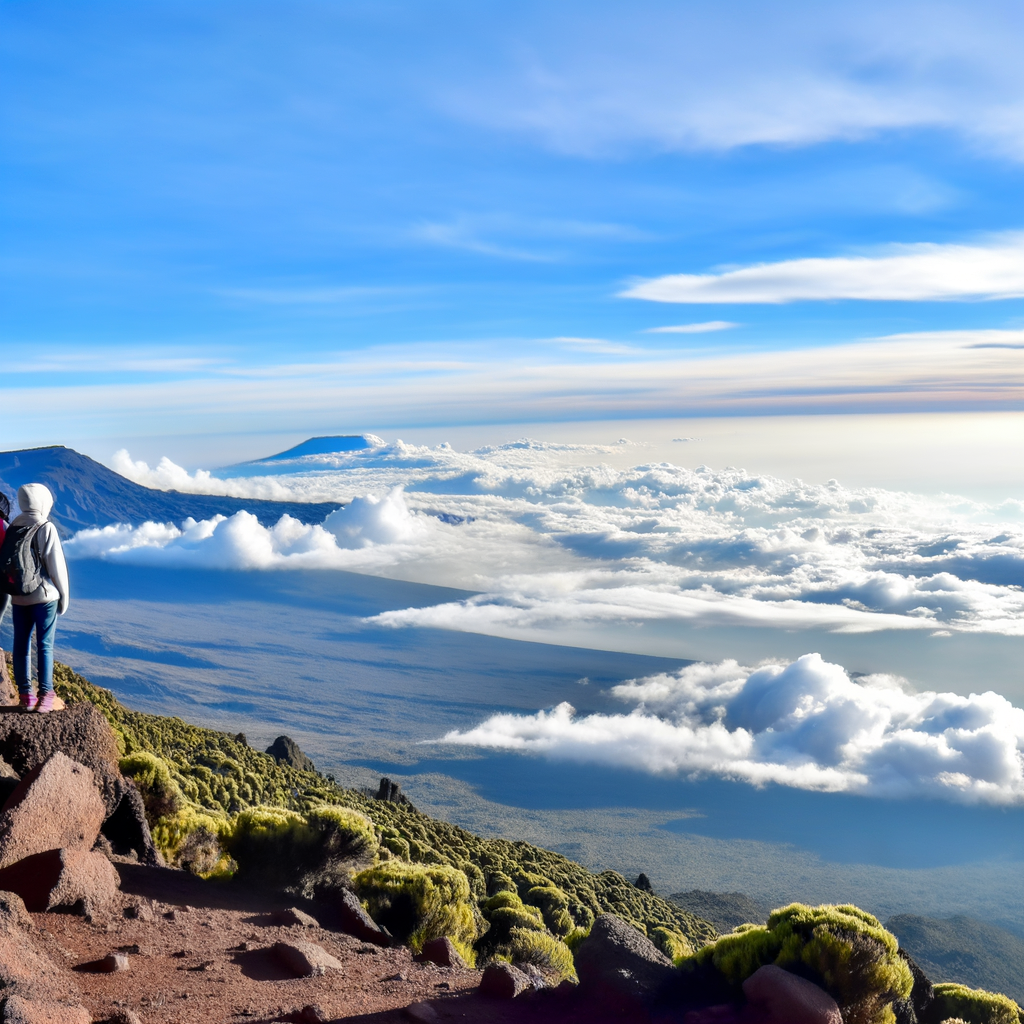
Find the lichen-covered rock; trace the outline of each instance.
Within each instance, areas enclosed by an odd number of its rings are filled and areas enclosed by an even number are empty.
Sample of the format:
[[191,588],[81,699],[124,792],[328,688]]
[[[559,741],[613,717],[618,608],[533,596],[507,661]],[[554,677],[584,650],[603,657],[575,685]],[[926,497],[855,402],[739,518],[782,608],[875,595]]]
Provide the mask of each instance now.
[[57,849],[92,849],[107,812],[91,769],[58,751],[25,775],[0,812],[0,870],[35,854]]
[[113,904],[118,894],[120,881],[117,872],[106,857],[93,851],[58,849],[32,855],[0,871],[0,889],[5,889],[20,895],[29,911],[38,912],[79,907],[88,912],[101,910]]
[[590,934],[577,948],[575,956],[576,971],[583,989],[631,1001],[645,1001],[650,998],[675,977],[673,964],[644,934],[615,915],[605,914],[597,917]]
[[342,964],[318,944],[306,942],[277,942],[272,949],[280,962],[289,970],[297,976],[308,977],[324,975],[328,970],[342,970]]
[[92,770],[109,814],[117,807],[121,793],[117,785],[120,775],[117,765],[119,752],[116,736],[104,715],[90,703],[71,704],[63,712],[44,715],[23,714],[13,711],[0,713],[0,754],[20,776],[24,777],[29,771],[45,762],[58,751]]

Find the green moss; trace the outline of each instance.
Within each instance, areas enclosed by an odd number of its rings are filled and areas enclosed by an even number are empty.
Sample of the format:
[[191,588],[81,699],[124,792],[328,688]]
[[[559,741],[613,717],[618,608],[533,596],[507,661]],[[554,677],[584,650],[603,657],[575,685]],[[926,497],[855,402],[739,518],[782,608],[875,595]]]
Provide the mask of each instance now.
[[356,875],[353,880],[354,887],[372,917],[418,952],[429,939],[445,936],[451,939],[467,963],[475,964],[473,945],[480,933],[482,920],[471,899],[469,884],[464,873],[446,865],[419,865],[388,862],[366,870]]
[[939,983],[934,986],[936,1003],[934,1008],[935,1018],[944,1021],[950,1018],[959,1018],[969,1024],[1019,1024],[1020,1012],[1016,1003],[1006,996],[951,983]]

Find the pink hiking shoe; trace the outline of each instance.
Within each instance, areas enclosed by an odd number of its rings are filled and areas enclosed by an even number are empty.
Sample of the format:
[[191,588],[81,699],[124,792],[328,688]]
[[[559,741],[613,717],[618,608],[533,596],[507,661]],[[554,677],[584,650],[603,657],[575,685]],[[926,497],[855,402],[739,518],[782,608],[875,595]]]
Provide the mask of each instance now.
[[51,690],[46,693],[42,698],[38,699],[35,709],[36,713],[47,713],[54,710],[56,694]]
[[20,694],[19,699],[19,703],[21,710],[30,712],[35,710],[39,702],[37,697],[34,694],[31,693],[27,694]]

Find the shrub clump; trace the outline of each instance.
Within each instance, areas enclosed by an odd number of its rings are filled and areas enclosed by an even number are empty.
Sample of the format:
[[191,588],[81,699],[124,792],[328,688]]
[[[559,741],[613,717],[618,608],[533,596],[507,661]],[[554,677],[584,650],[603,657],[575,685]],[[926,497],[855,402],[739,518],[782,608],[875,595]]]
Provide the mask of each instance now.
[[935,1002],[931,1011],[935,1019],[946,1022],[952,1019],[959,1019],[968,1024],[1019,1024],[1020,1012],[1016,1003],[1007,996],[970,988],[961,984],[949,983],[939,983],[934,986]]
[[181,790],[172,777],[170,767],[163,759],[148,751],[140,750],[121,758],[119,762],[119,767],[122,774],[132,779],[139,791],[145,807],[147,819],[151,827],[161,818],[174,815],[180,810],[183,800]]
[[446,865],[423,865],[389,861],[363,871],[353,877],[353,886],[374,920],[388,928],[392,934],[418,952],[427,940],[448,936],[469,965],[474,965],[476,960],[473,944],[481,933],[483,922],[471,896],[469,882],[464,872]]
[[907,998],[914,982],[909,968],[898,953],[898,941],[873,916],[851,905],[809,907],[799,903],[772,912],[766,926],[750,926],[723,937],[688,961],[696,968],[711,963],[731,986],[737,987],[764,964],[774,964],[810,978],[831,994],[840,1007],[845,1024],[894,1024],[893,1000]]
[[270,885],[279,885],[309,895],[315,887],[341,884],[346,868],[371,860],[377,850],[378,841],[371,822],[364,815],[350,808],[321,804],[305,814],[279,807],[263,806],[244,809],[235,818],[225,843],[227,851],[237,860],[239,877]]

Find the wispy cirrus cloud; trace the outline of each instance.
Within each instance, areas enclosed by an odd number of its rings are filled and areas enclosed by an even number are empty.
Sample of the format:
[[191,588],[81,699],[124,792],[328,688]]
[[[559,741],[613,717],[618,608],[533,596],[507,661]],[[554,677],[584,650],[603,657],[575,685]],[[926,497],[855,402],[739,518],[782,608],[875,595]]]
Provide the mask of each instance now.
[[847,299],[873,301],[988,300],[1024,297],[1024,234],[1014,233],[981,245],[924,243],[893,245],[874,255],[807,258],[765,263],[707,274],[672,274],[638,282],[621,293],[623,297],[682,304],[766,304]]
[[679,325],[660,326],[646,329],[644,333],[667,334],[692,334],[711,333],[731,329],[740,325],[729,321],[716,320],[710,321]]

